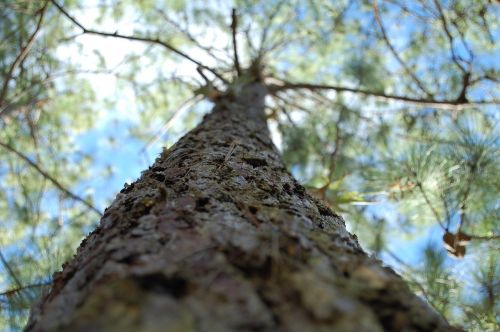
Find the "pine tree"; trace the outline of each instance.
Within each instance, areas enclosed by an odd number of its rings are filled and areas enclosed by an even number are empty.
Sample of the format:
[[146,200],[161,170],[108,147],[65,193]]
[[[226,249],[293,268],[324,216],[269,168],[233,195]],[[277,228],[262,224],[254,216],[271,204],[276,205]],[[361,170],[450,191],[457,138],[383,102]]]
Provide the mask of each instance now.
[[51,292],[44,298],[31,317],[27,331],[290,331],[450,331],[450,326],[420,299],[411,293],[400,277],[362,251],[355,236],[347,232],[342,218],[310,195],[287,171],[269,136],[264,109],[264,102],[269,89],[254,76],[249,83],[234,85],[218,96],[213,111],[195,128],[162,154],[137,181],[125,187],[106,211],[97,229],[83,241],[76,256],[55,277]]
[[[481,330],[495,330],[496,286],[493,276],[498,266],[491,258],[498,237],[496,196],[498,165],[498,136],[495,132],[496,68],[488,59],[495,51],[495,35],[489,27],[495,12],[492,4],[418,2],[409,7],[402,1],[281,1],[257,2],[239,1],[219,6],[207,1],[126,1],[92,8],[87,2],[50,0],[37,2],[17,0],[2,4],[1,20],[0,67],[4,81],[0,85],[0,220],[1,307],[0,326],[18,330],[24,327],[30,305],[42,295],[41,303],[34,305],[28,329],[35,330],[264,330],[451,330],[447,323],[412,294],[397,275],[375,259],[380,257],[401,272],[412,289],[450,322]],[[175,143],[172,136],[209,104],[205,99],[216,105],[202,123],[169,149],[134,183],[125,187],[112,203],[91,235],[108,191],[97,189],[93,198],[87,181],[107,181],[91,164],[107,149],[87,152],[77,133],[99,126],[102,115],[119,108],[125,124],[130,109],[141,114],[132,128],[107,128],[110,141],[122,155],[131,139],[122,140],[125,131],[147,143],[141,151]],[[96,62],[86,69],[63,56],[65,46],[88,38],[111,43],[101,48],[84,41]],[[398,252],[402,233],[416,239],[428,237],[429,243],[421,260]],[[78,75],[115,75],[121,87],[116,101],[99,91],[99,82]],[[119,40],[131,50],[116,67],[105,53]],[[267,123],[278,126],[282,139],[283,158],[271,142]],[[119,159],[107,158],[107,176],[122,170]],[[344,213],[349,228],[373,257],[362,251],[356,237],[348,233],[339,212]],[[59,269],[82,238],[86,238],[75,257]],[[173,129],[174,120],[186,109],[179,127]],[[211,34],[218,38],[207,44]]]

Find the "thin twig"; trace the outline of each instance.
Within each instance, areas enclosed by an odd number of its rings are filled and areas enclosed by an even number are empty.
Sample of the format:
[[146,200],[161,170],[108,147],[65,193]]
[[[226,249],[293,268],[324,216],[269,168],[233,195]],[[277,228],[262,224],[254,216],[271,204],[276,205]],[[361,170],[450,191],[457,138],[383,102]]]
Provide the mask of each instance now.
[[462,65],[459,60],[459,57],[456,55],[453,44],[454,44],[454,39],[449,29],[446,17],[445,16],[440,3],[439,4],[439,0],[434,0],[434,3],[438,11],[439,15],[445,34],[447,37],[450,45],[450,49],[453,62],[457,65],[458,68],[465,74],[466,70]]
[[428,96],[432,95],[424,86],[424,85],[413,72],[403,60],[399,54],[390,41],[387,34],[382,22],[378,9],[377,0],[373,0],[373,7],[375,19],[378,24],[382,34],[382,36],[387,46],[393,55],[394,57],[403,68],[407,75],[409,75],[419,88],[423,92]]
[[50,285],[53,282],[43,282],[41,283],[36,283],[14,288],[6,291],[0,292],[0,296],[11,296],[16,293],[18,293],[22,291],[27,289],[34,288],[42,287]]
[[467,200],[469,196],[471,188],[472,179],[468,179],[468,181],[466,181],[466,189],[460,204],[459,211],[460,215],[459,218],[458,233],[460,232],[465,223],[466,217]]
[[14,281],[18,288],[23,287],[21,282],[13,270],[8,263],[6,259],[3,255],[1,251],[0,252],[0,260],[11,277]]
[[307,113],[310,113],[310,110],[305,107],[293,102],[288,99],[282,97],[278,95],[274,95],[275,98],[283,103],[283,105],[288,105],[299,110],[303,111]]
[[296,124],[289,113],[284,106],[278,106],[278,107],[283,113],[287,119],[290,124],[295,128],[297,128],[297,126]]
[[200,101],[204,97],[201,95],[196,95],[189,98],[183,102],[174,110],[172,114],[162,126],[144,146],[141,150],[141,153],[148,149],[148,147],[152,145],[157,142],[164,133],[169,129],[173,122],[183,111],[188,109]]
[[234,59],[234,63],[238,78],[240,75],[241,77],[241,70],[239,60],[237,44],[237,26],[238,22],[237,20],[236,9],[232,8],[232,21],[231,25],[232,35],[233,47]]
[[446,216],[446,231],[448,231],[450,227],[451,222],[451,218],[446,197],[445,197],[443,192],[441,192],[440,195],[441,200],[442,200]]
[[416,179],[416,175],[414,172],[413,174],[415,177],[416,184],[423,197],[426,203],[429,207],[433,213],[438,223],[443,230],[447,231],[447,229],[442,222],[438,212],[434,207],[427,195],[420,180]]
[[223,167],[225,165],[227,165],[227,163],[234,152],[238,144],[240,144],[241,143],[237,140],[234,140],[231,144],[225,157],[223,162],[219,165],[217,169],[219,169]]
[[334,141],[335,146],[334,149],[330,155],[330,161],[329,170],[328,181],[331,182],[336,170],[337,166],[337,161],[339,154],[342,141],[342,136],[340,130],[340,124],[342,121],[342,111],[340,111],[339,119],[336,121],[335,126],[335,143]]
[[61,6],[54,0],[50,0],[58,9],[62,14],[77,26],[81,29],[84,34],[90,34],[116,38],[121,39],[146,42],[163,46],[163,47],[193,63],[209,71],[222,81],[222,82],[227,83],[227,80],[216,71],[213,69],[203,64],[190,56],[158,38],[151,38],[120,34],[116,32],[112,33],[105,32],[89,29],[85,27],[77,20],[72,16]]
[[66,188],[57,180],[52,176],[44,170],[36,163],[32,161],[32,160],[22,153],[6,143],[0,142],[0,146],[9,151],[13,153],[22,159],[39,173],[46,179],[48,180],[57,188],[67,196],[75,200],[80,202],[98,214],[102,215],[101,211],[89,202],[77,195],[72,192]]
[[[441,6],[438,0],[434,0],[434,3],[438,11],[439,15],[445,34],[447,37],[450,45],[450,49],[453,62],[455,63],[462,73],[462,88],[457,98],[457,101],[468,101],[466,96],[468,87],[470,86],[471,73],[472,63],[474,55],[466,43],[462,33],[458,29],[461,40],[465,48],[469,54],[470,60],[466,60],[457,55],[454,48],[454,38],[448,26],[448,22]],[[468,64],[466,69],[460,62],[460,60]]]
[[[75,74],[100,74],[113,75],[117,78],[128,79],[115,72],[115,68],[119,66],[118,65],[114,68],[107,70],[69,70],[56,73],[40,81],[33,81],[30,87],[31,88],[38,86],[45,86],[49,84],[57,79],[68,75]],[[0,107],[0,119],[4,118],[8,116],[21,107],[24,106],[23,103],[17,103],[22,97],[27,95],[31,90],[27,89],[16,94],[11,97],[9,103],[2,107]],[[29,103],[29,105],[33,106],[40,102],[42,102],[47,99],[39,99],[33,98]]]
[[162,17],[165,21],[182,34],[191,42],[197,47],[203,50],[215,60],[218,62],[222,62],[228,64],[227,60],[221,58],[214,53],[214,51],[221,52],[217,48],[210,46],[206,46],[202,45],[192,33],[186,28],[182,28],[179,23],[174,20],[167,15],[162,9],[156,8],[156,10]]
[[350,92],[380,98],[386,100],[395,100],[417,105],[452,110],[461,110],[468,107],[486,105],[499,104],[500,100],[482,100],[478,101],[446,100],[441,101],[432,99],[410,97],[398,95],[388,94],[381,92],[372,91],[361,89],[330,85],[321,84],[299,83],[294,83],[283,81],[281,85],[272,84],[268,86],[270,93],[276,93],[281,91],[298,89],[319,90],[332,90],[338,92]]
[[463,234],[471,238],[471,240],[496,240],[500,239],[500,235],[483,236],[470,234],[462,232],[462,234]]
[[45,2],[44,6],[39,10],[39,16],[36,27],[34,31],[30,36],[26,43],[21,49],[18,55],[13,62],[5,76],[3,85],[0,91],[0,106],[2,106],[4,102],[8,89],[9,83],[13,76],[14,72],[27,56],[32,47],[41,28],[43,21],[48,2]]
[[420,13],[414,8],[413,7],[416,7],[417,3],[412,3],[412,9],[411,11],[405,4],[400,4],[399,2],[392,0],[386,0],[384,1],[388,2],[397,7],[404,13],[414,17],[420,21],[420,23],[427,24],[429,23],[429,18],[424,15]]
[[265,50],[265,46],[267,39],[270,27],[271,27],[276,16],[280,10],[285,1],[281,0],[276,5],[274,9],[269,16],[267,20],[267,24],[264,28],[262,32],[260,40],[260,44],[257,56],[259,59],[263,57]]

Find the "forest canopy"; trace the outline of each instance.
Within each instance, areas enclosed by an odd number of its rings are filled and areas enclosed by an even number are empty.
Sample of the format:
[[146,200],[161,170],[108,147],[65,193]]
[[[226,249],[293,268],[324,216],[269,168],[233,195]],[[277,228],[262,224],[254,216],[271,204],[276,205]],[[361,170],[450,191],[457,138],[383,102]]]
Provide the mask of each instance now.
[[228,87],[258,76],[270,89],[265,108],[272,136],[291,173],[315,196],[343,215],[349,230],[357,235],[363,248],[402,275],[414,291],[451,322],[472,331],[494,331],[500,324],[498,240],[500,236],[500,128],[499,64],[500,6],[492,0],[394,0],[288,1],[78,0],[5,0],[0,6],[0,330],[23,330],[32,304],[50,288],[52,276],[74,253],[82,239],[97,225],[100,215],[121,188],[138,177],[159,153],[196,125],[211,108],[213,100]]

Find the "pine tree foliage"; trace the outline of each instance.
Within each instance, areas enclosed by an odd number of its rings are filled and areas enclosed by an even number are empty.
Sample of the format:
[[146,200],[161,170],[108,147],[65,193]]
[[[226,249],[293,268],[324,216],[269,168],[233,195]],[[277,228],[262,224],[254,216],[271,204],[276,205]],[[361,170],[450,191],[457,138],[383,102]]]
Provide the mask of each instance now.
[[274,91],[268,102],[268,119],[290,171],[317,197],[344,214],[351,230],[359,236],[363,247],[401,272],[415,291],[452,322],[474,331],[494,331],[500,325],[498,243],[500,231],[500,141],[498,45],[500,7],[494,1],[440,0],[246,1],[152,1],[7,0],[0,3],[0,288],[0,329],[21,330],[33,302],[50,287],[51,275],[72,255],[80,240],[95,226],[99,215],[125,180],[136,178],[152,157],[196,124],[210,107],[210,101],[231,82],[234,89],[245,82],[244,69],[257,72]]

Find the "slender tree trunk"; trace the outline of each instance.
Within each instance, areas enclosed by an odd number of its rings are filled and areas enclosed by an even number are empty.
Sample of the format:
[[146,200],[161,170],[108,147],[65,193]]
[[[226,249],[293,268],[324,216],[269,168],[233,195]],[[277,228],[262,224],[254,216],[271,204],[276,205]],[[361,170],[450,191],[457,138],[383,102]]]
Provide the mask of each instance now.
[[253,82],[221,98],[199,126],[186,135],[170,149],[163,152],[153,165],[134,183],[125,187],[106,211],[97,229],[84,240],[74,258],[63,266],[62,272],[56,273],[52,290],[32,312],[27,331],[298,331],[450,331],[448,324],[410,291],[399,276],[362,252],[355,236],[347,232],[342,218],[307,193],[287,171],[278,152],[270,140],[264,113],[265,85]]

